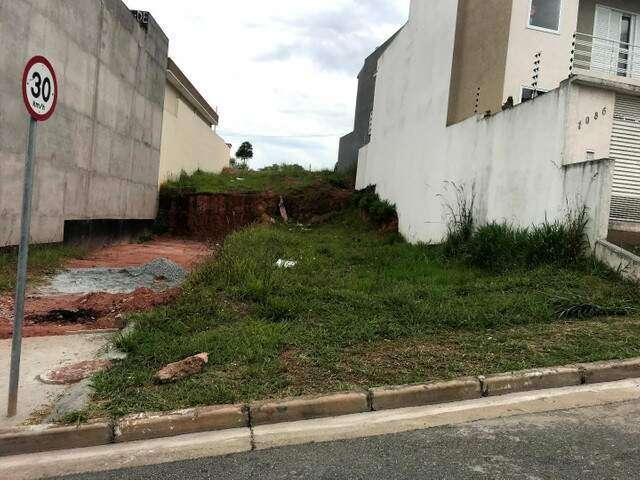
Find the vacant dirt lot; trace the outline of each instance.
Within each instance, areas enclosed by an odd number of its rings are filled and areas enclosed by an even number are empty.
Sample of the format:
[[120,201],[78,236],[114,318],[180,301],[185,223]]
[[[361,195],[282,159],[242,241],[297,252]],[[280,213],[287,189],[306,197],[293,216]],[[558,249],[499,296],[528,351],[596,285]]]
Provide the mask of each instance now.
[[95,251],[85,258],[68,262],[66,266],[70,268],[104,268],[128,266],[138,266],[143,265],[157,258],[165,258],[173,261],[187,270],[191,270],[205,257],[211,254],[211,250],[205,243],[196,241],[172,238],[159,238],[149,242],[138,244],[128,244],[105,247]]
[[[25,311],[24,336],[31,337],[57,335],[73,332],[119,328],[123,326],[123,314],[146,310],[169,303],[176,298],[180,291],[177,287],[159,293],[146,288],[141,288],[131,293],[121,294],[99,293],[64,295],[41,295],[38,288],[29,291]],[[161,238],[142,244],[128,244],[104,247],[91,253],[83,259],[69,261],[65,266],[69,268],[111,268],[140,266],[159,258],[169,259],[189,271],[213,252],[205,243],[188,240],[169,238]],[[12,295],[2,295],[0,299],[0,339],[11,337],[13,328],[12,323],[14,299]]]

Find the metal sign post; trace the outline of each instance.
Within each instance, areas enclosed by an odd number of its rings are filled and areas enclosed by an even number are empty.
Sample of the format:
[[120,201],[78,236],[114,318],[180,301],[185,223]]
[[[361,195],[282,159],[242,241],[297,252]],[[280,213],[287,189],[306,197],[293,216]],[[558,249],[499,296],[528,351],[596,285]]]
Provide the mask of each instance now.
[[35,148],[37,121],[31,117],[29,126],[28,143],[25,169],[22,211],[22,218],[17,275],[16,295],[14,313],[14,321],[12,341],[11,360],[8,407],[7,415],[12,418],[17,412],[17,401],[22,338],[22,330],[24,315],[24,307],[26,283],[31,214]]
[[24,180],[21,229],[17,275],[16,298],[15,302],[8,403],[7,416],[12,417],[17,414],[17,408],[22,339],[22,332],[27,275],[28,253],[30,234],[32,197],[35,165],[35,154],[37,123],[49,119],[53,113],[57,104],[58,90],[56,75],[49,61],[43,57],[38,56],[31,59],[24,70],[22,86],[24,102],[30,116]]

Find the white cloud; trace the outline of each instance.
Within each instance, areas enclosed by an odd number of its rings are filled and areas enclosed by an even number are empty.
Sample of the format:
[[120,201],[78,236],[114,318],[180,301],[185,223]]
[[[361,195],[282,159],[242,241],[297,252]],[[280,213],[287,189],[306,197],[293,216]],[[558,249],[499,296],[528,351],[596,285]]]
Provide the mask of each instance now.
[[339,137],[352,129],[357,82],[356,77],[364,58],[404,23],[408,13],[409,0],[278,0],[267,2],[259,0],[125,0],[129,8],[150,11],[170,39],[170,55],[211,104],[218,107],[221,119],[219,133],[236,146],[246,139],[253,142],[256,156],[251,166],[259,167],[276,163],[297,163],[315,168],[332,168],[336,161]]

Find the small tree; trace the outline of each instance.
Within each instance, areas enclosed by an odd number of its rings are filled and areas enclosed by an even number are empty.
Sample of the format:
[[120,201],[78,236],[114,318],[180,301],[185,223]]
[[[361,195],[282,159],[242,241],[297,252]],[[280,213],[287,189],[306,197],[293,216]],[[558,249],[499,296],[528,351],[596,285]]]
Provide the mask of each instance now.
[[250,142],[246,141],[246,142],[242,143],[236,153],[236,157],[246,164],[248,160],[253,159],[253,147]]

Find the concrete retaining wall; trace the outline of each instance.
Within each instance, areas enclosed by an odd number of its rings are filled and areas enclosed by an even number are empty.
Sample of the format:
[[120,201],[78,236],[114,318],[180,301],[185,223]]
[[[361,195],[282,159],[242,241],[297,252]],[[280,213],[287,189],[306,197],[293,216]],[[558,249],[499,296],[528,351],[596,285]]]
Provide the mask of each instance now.
[[595,251],[596,257],[601,261],[619,273],[624,277],[630,280],[640,282],[640,257],[637,256],[605,240],[597,241]]
[[0,246],[15,245],[19,240],[21,197],[28,117],[22,101],[20,86],[23,67],[31,56],[41,53],[50,59],[58,75],[60,97],[57,110],[52,119],[38,126],[36,184],[33,206],[32,241],[36,243],[58,242],[63,240],[65,220],[115,219],[150,219],[155,217],[157,206],[157,190],[167,58],[168,39],[151,17],[145,29],[139,24],[121,0],[62,0],[50,1],[28,0],[0,0],[0,106]]

